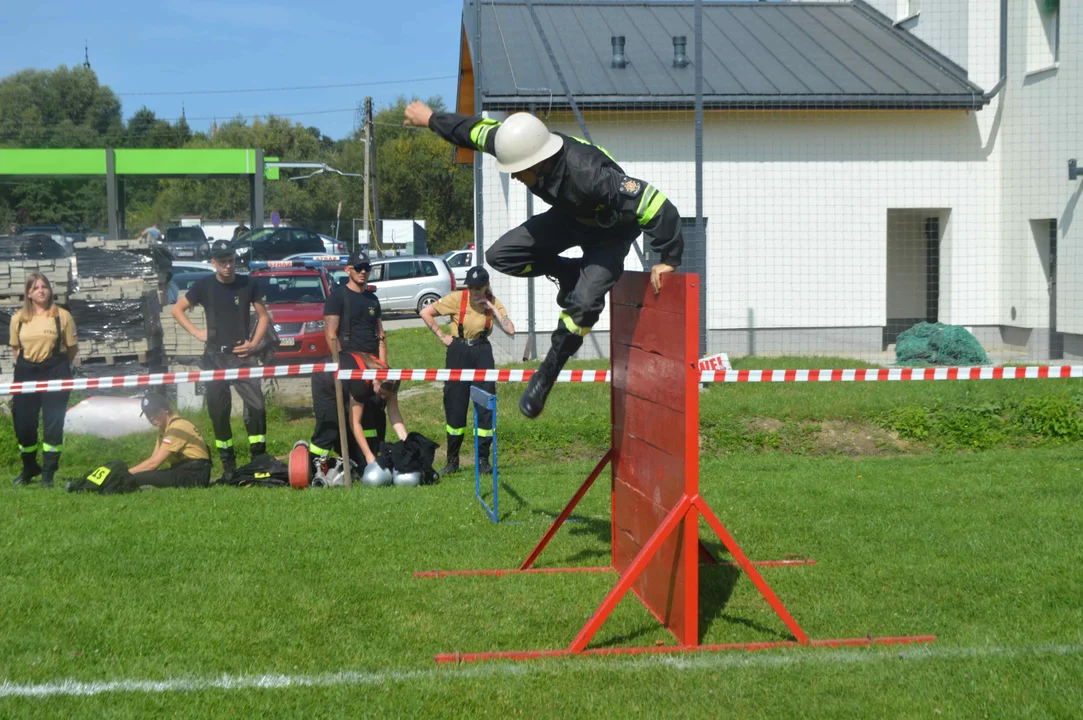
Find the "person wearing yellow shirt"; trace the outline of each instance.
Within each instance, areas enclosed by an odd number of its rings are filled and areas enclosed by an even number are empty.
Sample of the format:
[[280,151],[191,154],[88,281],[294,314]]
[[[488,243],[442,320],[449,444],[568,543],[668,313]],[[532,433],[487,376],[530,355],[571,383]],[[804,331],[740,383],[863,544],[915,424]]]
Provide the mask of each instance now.
[[[48,279],[40,273],[29,273],[26,281],[24,306],[11,318],[9,342],[15,355],[14,381],[19,382],[59,380],[73,377],[71,365],[78,351],[76,328],[70,312],[54,304],[52,287]],[[41,474],[41,487],[52,487],[62,451],[64,424],[70,390],[53,392],[16,394],[12,402],[13,424],[22,459],[22,473],[14,479],[14,485],[28,485],[36,475]],[[37,460],[39,416],[43,423],[41,465]]]
[[[208,446],[198,429],[188,420],[172,412],[169,402],[164,395],[151,391],[142,399],[142,413],[159,432],[154,451],[148,459],[130,469],[132,476],[130,482],[133,489],[142,486],[167,487],[209,487],[212,466]],[[170,466],[159,469],[167,460]]]
[[[446,365],[449,369],[493,369],[495,365],[491,345],[488,338],[495,323],[508,336],[514,335],[515,329],[502,302],[491,294],[488,271],[479,266],[468,270],[464,290],[453,292],[421,310],[421,319],[447,348]],[[466,431],[471,386],[476,385],[486,392],[495,394],[495,382],[445,382],[444,387],[444,402],[447,438],[447,464],[439,473],[440,477],[457,472],[459,468],[459,454]],[[492,444],[492,412],[479,407],[477,468],[483,473],[492,473],[492,468],[489,456]],[[443,333],[437,324],[436,316],[450,316],[451,335]]]

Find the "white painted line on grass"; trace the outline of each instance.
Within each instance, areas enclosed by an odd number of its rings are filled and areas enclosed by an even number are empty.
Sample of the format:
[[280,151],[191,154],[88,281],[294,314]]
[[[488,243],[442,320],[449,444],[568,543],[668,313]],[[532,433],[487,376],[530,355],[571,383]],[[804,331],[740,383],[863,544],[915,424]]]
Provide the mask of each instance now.
[[114,693],[179,693],[215,690],[261,690],[309,687],[358,686],[392,683],[412,683],[422,680],[459,679],[499,676],[512,676],[543,672],[548,675],[578,673],[587,662],[594,668],[620,673],[641,671],[661,667],[676,671],[734,668],[762,668],[795,665],[862,664],[894,660],[903,662],[936,659],[972,659],[992,657],[1030,657],[1075,655],[1083,653],[1083,644],[1049,644],[1028,646],[946,647],[933,645],[884,647],[864,649],[794,649],[754,651],[734,651],[645,656],[627,659],[609,658],[558,659],[550,661],[496,662],[407,671],[347,671],[323,674],[301,675],[268,674],[156,680],[122,680],[89,682],[69,680],[38,684],[0,683],[0,698],[17,697],[93,696]]

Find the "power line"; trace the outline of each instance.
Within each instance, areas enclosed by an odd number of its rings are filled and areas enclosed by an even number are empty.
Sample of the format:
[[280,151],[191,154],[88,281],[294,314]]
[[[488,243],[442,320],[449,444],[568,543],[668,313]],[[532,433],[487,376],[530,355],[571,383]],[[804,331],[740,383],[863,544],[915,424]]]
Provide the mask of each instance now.
[[457,79],[458,75],[445,75],[419,78],[379,81],[372,81],[357,83],[298,86],[212,90],[175,91],[121,92],[116,94],[123,97],[153,96],[209,95],[270,92],[279,92],[305,90],[318,90],[352,88],[435,81],[442,80]]

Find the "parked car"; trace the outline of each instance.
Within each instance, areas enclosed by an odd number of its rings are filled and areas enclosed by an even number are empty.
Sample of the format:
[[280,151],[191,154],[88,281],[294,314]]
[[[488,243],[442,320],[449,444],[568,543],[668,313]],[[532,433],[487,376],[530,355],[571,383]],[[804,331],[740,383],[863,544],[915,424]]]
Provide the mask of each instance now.
[[195,283],[204,278],[215,273],[214,267],[206,263],[187,263],[173,262],[173,273],[167,291],[167,300],[169,304],[173,304],[179,299],[180,295],[185,294]]
[[204,272],[215,273],[215,268],[210,262],[200,261],[178,261],[174,260],[172,264],[172,268],[175,273],[184,272]]
[[467,271],[472,267],[476,265],[475,258],[476,252],[473,248],[469,249],[453,250],[443,254],[442,257],[452,271],[457,282],[461,283],[465,282]]
[[5,238],[5,244],[13,248],[17,248],[18,254],[30,258],[40,258],[53,259],[71,256],[75,252],[56,236],[45,233],[21,233]]
[[311,360],[324,358],[330,354],[324,333],[323,309],[330,289],[330,283],[327,273],[320,267],[304,267],[302,262],[299,267],[272,268],[262,267],[262,263],[256,261],[250,276],[258,281],[272,319],[273,325],[280,338],[280,348],[273,358],[277,362],[294,362],[305,359]]
[[345,253],[338,254],[322,252],[324,253],[299,253],[283,258],[283,260],[292,261],[296,260],[305,261],[309,261],[338,264],[344,266],[350,256]]
[[319,234],[303,228],[281,227],[263,228],[246,232],[231,243],[236,253],[238,265],[247,266],[252,262],[275,260],[280,260],[299,253],[326,253],[324,244]]
[[319,236],[323,242],[324,246],[324,251],[328,254],[344,254],[348,253],[348,249],[345,243],[337,240],[327,235],[319,234]]
[[39,235],[48,235],[58,245],[63,248],[65,257],[74,254],[74,241],[65,231],[60,225],[40,225],[38,226],[29,226],[23,227],[18,230],[18,235],[24,236]]
[[383,310],[391,312],[417,312],[455,290],[456,282],[451,270],[442,257],[423,255],[373,259],[369,277],[369,282],[374,285]]
[[210,247],[206,236],[202,228],[198,226],[167,227],[161,243],[170,251],[174,258],[184,259],[204,260],[210,258]]

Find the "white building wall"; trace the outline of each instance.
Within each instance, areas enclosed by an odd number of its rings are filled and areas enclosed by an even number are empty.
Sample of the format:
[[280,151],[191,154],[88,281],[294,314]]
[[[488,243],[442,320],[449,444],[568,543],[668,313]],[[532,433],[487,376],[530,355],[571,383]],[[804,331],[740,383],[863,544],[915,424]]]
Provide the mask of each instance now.
[[1047,48],[1036,48],[1034,44],[1046,42],[1043,34],[1033,32],[1038,13],[1037,0],[1013,0],[1010,4],[1009,79],[1004,91],[1005,107],[1000,130],[1004,153],[1002,220],[1005,238],[1003,323],[1021,328],[1047,328],[1049,315],[1045,260],[1040,243],[1035,243],[1034,221],[1056,219],[1058,224],[1058,331],[1083,335],[1083,221],[1077,217],[1083,180],[1068,181],[1067,160],[1083,157],[1083,0],[1060,0],[1058,61],[1047,67],[1037,60]]
[[[709,242],[708,327],[746,328],[751,307],[757,328],[854,327],[883,325],[886,318],[887,210],[944,208],[948,218],[941,241],[940,320],[961,325],[1023,328],[1025,334],[1049,326],[1045,248],[1035,241],[1035,221],[1058,221],[1058,330],[1083,336],[1083,242],[1077,214],[1083,180],[1068,181],[1067,159],[1083,159],[1083,59],[1083,0],[1061,0],[1055,63],[1035,66],[1051,49],[1035,45],[1048,39],[1049,18],[1035,17],[1039,0],[1009,0],[1009,76],[1003,91],[980,112],[780,112],[708,113],[705,125],[705,207]],[[658,114],[586,113],[593,139],[611,151],[629,173],[658,184],[688,217],[694,213],[693,125],[690,113]],[[901,24],[967,69],[970,79],[983,89],[992,89],[1000,78],[999,0],[923,0],[918,17]],[[484,165],[486,244],[525,219],[525,190],[497,173],[489,158]],[[538,329],[547,333],[556,323],[553,285],[537,281]],[[494,275],[494,288],[526,318],[526,282]],[[895,21],[903,18],[904,0],[868,0]],[[551,118],[552,128],[579,135],[574,119]],[[639,268],[633,252],[627,265]]]

